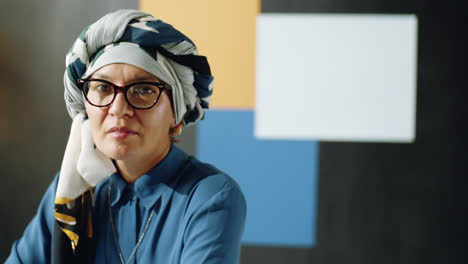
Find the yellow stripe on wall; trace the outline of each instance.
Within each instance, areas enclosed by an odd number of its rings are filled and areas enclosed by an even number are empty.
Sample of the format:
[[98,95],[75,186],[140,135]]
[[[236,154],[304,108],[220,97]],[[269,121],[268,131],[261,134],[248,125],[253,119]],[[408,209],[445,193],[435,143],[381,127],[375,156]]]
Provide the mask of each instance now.
[[255,60],[256,17],[260,10],[260,0],[200,0],[196,1],[190,0],[140,0],[140,10],[147,12],[160,19],[172,25],[186,35],[195,42],[201,55],[207,56],[215,79],[214,92],[210,107],[221,108],[246,108],[250,109],[254,108]]

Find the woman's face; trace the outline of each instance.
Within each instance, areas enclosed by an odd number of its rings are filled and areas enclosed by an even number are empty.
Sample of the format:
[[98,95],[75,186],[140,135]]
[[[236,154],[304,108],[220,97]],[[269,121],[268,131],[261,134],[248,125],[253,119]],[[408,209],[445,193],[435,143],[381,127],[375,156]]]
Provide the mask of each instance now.
[[[144,110],[133,109],[126,101],[124,93],[119,90],[115,99],[111,105],[107,107],[95,107],[86,102],[85,106],[91,125],[93,139],[98,149],[110,158],[117,160],[136,161],[136,162],[144,160],[146,162],[160,158],[170,148],[170,142],[169,129],[174,125],[175,119],[170,100],[167,92],[163,92],[157,102],[152,108]],[[121,63],[106,65],[94,73],[91,77],[106,80],[120,86],[126,85],[140,81],[150,81],[161,82],[155,76],[135,66]]]

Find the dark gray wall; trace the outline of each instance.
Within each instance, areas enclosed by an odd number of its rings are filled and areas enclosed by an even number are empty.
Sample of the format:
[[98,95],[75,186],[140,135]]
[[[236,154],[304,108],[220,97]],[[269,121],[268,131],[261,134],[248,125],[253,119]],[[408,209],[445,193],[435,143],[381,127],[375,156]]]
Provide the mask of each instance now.
[[317,246],[311,249],[297,249],[258,247],[244,247],[242,263],[315,263],[326,264],[425,263],[468,263],[467,213],[468,197],[465,191],[468,181],[467,139],[468,93],[466,86],[468,76],[465,72],[467,42],[465,6],[462,1],[423,1],[357,0],[353,1],[333,0],[262,0],[262,12],[341,13],[417,13],[419,23],[418,44],[418,71],[416,140],[414,144],[338,143],[320,142],[318,233]]

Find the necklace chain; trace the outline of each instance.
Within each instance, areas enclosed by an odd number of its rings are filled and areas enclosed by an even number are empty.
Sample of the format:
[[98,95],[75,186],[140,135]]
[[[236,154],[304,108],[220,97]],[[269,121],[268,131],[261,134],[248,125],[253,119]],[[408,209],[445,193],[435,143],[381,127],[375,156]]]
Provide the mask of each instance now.
[[108,197],[109,213],[110,221],[114,239],[115,244],[119,254],[120,260],[122,264],[126,264],[130,263],[132,259],[135,255],[144,237],[155,212],[154,208],[151,209],[151,212],[145,224],[143,231],[139,237],[137,243],[132,251],[130,256],[126,262],[125,262],[119,243],[113,219],[111,203],[111,186],[109,183],[108,192]]
[[[112,215],[111,198],[111,186],[109,183],[108,192],[108,200],[109,214],[111,226],[116,247],[118,250],[120,260],[122,264],[128,264],[136,254],[137,250],[141,243],[146,233],[150,223],[155,213],[154,204],[151,210],[151,212],[145,224],[145,226],[142,233],[139,238],[130,256],[127,261],[128,262],[125,262],[119,243]],[[177,171],[177,174],[182,170],[189,161],[189,160],[188,156],[185,156],[185,160],[184,161],[179,167]]]

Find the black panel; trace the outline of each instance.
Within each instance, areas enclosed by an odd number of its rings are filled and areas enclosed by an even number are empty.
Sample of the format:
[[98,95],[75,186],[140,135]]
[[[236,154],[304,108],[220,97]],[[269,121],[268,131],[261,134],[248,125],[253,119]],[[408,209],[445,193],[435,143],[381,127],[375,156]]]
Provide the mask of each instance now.
[[317,253],[315,249],[293,248],[281,248],[277,247],[257,246],[243,246],[241,250],[241,264],[250,263],[254,263],[261,264],[265,263],[270,264],[284,264],[307,263],[321,263],[313,261]]

